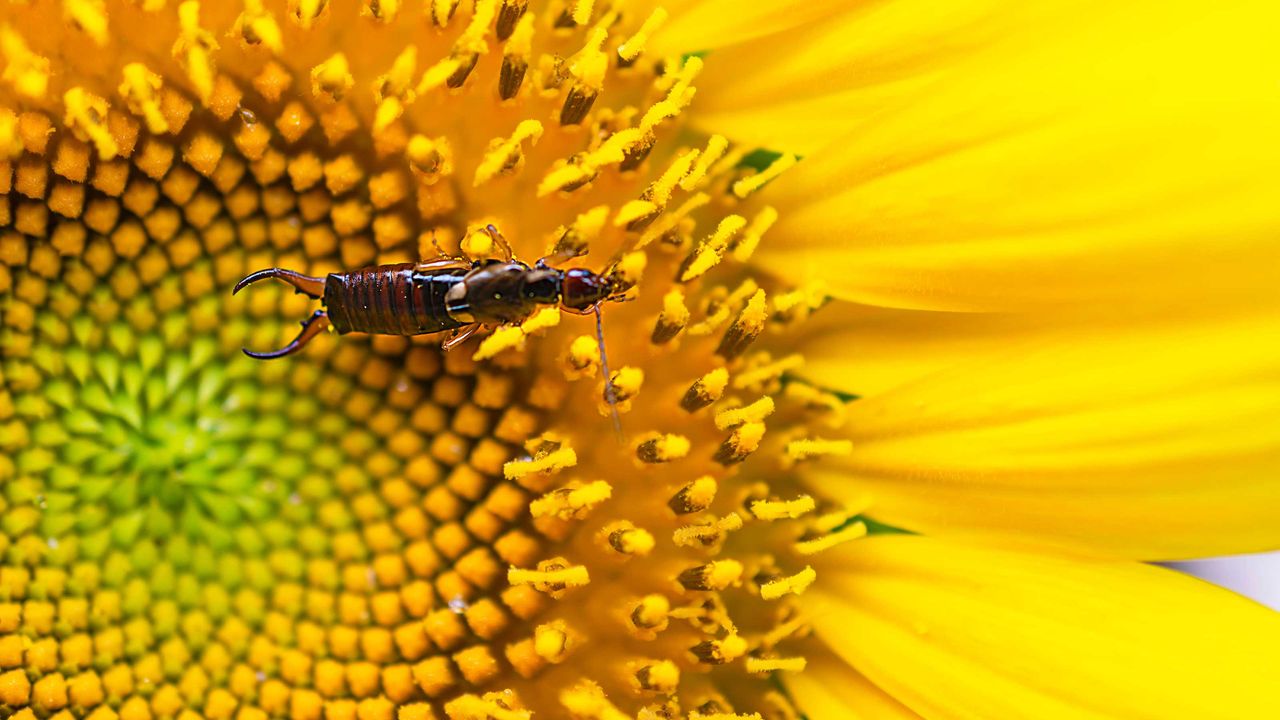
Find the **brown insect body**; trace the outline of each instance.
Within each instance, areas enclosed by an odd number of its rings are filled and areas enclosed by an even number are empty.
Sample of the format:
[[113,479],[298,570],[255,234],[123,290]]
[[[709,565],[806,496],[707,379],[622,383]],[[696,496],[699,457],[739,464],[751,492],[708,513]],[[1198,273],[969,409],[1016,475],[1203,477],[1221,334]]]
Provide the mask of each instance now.
[[468,271],[463,269],[421,270],[415,262],[365,268],[343,273],[333,273],[326,276],[322,298],[331,325],[340,334],[355,332],[400,335],[413,335],[433,333],[459,328],[469,322],[456,318],[447,311],[446,298],[450,290],[461,285]]
[[506,325],[522,322],[540,307],[558,305],[568,311],[580,314],[594,313],[607,401],[611,406],[615,432],[622,438],[612,381],[605,352],[600,303],[609,300],[621,300],[622,288],[613,275],[603,275],[581,268],[561,270],[549,266],[544,258],[532,266],[512,259],[509,245],[492,224],[483,229],[505,253],[506,260],[471,261],[464,258],[443,257],[421,263],[390,264],[331,274],[322,279],[275,267],[254,272],[236,284],[233,294],[259,279],[276,278],[291,284],[299,292],[321,300],[325,309],[316,310],[302,325],[302,332],[283,349],[262,353],[244,349],[245,354],[258,359],[279,358],[296,352],[329,326],[342,335],[351,332],[399,335],[419,335],[454,330],[442,346],[447,350],[466,339],[482,325]]
[[303,329],[296,339],[280,350],[263,353],[245,350],[249,356],[265,360],[293,354],[330,325],[340,334],[355,332],[398,335],[419,335],[454,330],[455,334],[444,343],[446,349],[462,341],[482,325],[494,326],[520,323],[542,306],[558,305],[569,311],[586,315],[614,293],[617,287],[612,279],[584,269],[558,270],[540,261],[533,267],[514,260],[469,261],[459,258],[442,258],[421,263],[405,263],[370,267],[316,278],[279,268],[264,269],[247,276],[236,285],[233,294],[254,282],[268,278],[280,279],[294,286],[300,292],[321,300],[324,306],[303,323]]

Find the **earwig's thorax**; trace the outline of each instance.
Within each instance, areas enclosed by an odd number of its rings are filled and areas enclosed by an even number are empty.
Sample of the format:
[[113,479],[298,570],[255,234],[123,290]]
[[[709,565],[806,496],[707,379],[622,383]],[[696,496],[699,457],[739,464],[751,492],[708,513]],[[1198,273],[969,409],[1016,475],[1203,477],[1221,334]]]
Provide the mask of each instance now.
[[476,268],[468,273],[459,286],[451,291],[448,300],[448,309],[451,315],[457,318],[492,325],[518,323],[527,318],[538,307],[539,301],[526,297],[525,288],[527,278],[532,271],[528,265],[518,262],[494,261]]

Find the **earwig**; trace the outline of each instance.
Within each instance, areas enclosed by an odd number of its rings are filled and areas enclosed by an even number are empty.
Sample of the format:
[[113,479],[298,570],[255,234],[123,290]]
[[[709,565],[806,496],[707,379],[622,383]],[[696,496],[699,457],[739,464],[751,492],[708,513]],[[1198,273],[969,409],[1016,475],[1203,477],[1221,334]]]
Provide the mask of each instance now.
[[[556,306],[577,314],[595,314],[608,402],[613,408],[615,394],[604,357],[604,341],[599,307],[603,302],[621,300],[625,289],[613,274],[599,274],[580,268],[561,270],[550,266],[546,257],[531,266],[514,259],[509,245],[492,224],[484,229],[504,255],[504,259],[475,260],[445,255],[425,262],[384,265],[313,277],[282,268],[268,268],[249,274],[234,286],[233,295],[252,283],[269,278],[282,280],[309,297],[321,300],[322,306],[303,322],[300,334],[283,348],[265,353],[243,349],[244,354],[257,359],[275,359],[296,353],[328,327],[343,335],[352,332],[409,336],[453,331],[441,344],[446,351],[460,344],[483,326],[514,325],[530,317],[540,306]],[[615,428],[619,421],[614,407]]]

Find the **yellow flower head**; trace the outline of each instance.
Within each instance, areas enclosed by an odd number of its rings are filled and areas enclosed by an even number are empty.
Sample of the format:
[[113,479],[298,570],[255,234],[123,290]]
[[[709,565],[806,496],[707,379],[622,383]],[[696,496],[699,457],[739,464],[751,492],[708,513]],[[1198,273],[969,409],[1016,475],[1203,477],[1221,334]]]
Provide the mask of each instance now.
[[[1265,126],[1280,102],[1259,89],[1276,68],[1245,12],[1170,9],[1138,60],[1115,50],[1150,19],[1104,5],[1082,14],[1062,3],[780,3],[521,0],[147,2],[60,0],[0,9],[0,615],[0,718],[477,720],[538,718],[1149,717],[1263,717],[1280,622],[1233,595],[1134,561],[1274,548],[1276,509],[1274,269],[1252,260],[1274,242],[1275,218],[1256,185],[1280,154],[1228,137],[1189,150],[1198,174],[1152,151],[1135,129],[1203,133],[1223,111],[1183,100],[1225,68],[1239,69],[1228,111]],[[249,272],[278,266],[315,276],[386,264],[504,257],[504,236],[518,259],[591,269],[617,292],[586,318],[549,303],[443,352],[440,335],[322,334],[290,358],[258,361],[240,352],[281,346],[317,301],[266,282],[233,297],[230,289]],[[1157,246],[1187,251],[1223,216],[1221,246],[1206,265],[1179,255],[1126,275],[1115,268]],[[1177,61],[1190,27],[1239,39],[1209,63]],[[1128,163],[1118,180],[1078,184],[1102,146]],[[1061,70],[1088,48],[1114,61],[1090,83]],[[1097,108],[1127,99],[1144,120],[1113,130]],[[1165,61],[1180,69],[1192,89],[1149,78]],[[1047,72],[1043,91],[1027,91],[1022,60]],[[1187,300],[1189,271],[1202,271],[1201,301]]]

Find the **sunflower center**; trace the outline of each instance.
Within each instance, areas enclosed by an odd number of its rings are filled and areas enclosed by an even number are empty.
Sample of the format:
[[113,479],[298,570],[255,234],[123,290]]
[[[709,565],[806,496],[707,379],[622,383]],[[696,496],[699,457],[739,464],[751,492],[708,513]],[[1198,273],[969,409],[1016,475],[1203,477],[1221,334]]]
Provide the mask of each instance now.
[[[0,128],[5,198],[0,245],[4,394],[0,396],[0,528],[0,711],[104,717],[175,716],[185,709],[213,718],[480,718],[670,716],[730,717],[734,712],[793,713],[769,674],[802,670],[805,660],[787,646],[806,629],[795,599],[815,578],[803,557],[859,534],[848,513],[802,494],[786,474],[796,460],[841,449],[812,438],[811,424],[839,416],[839,399],[787,377],[800,358],[771,350],[761,338],[804,317],[822,302],[821,292],[789,289],[743,268],[777,214],[742,202],[795,161],[788,155],[755,165],[722,137],[674,133],[694,98],[699,57],[648,59],[644,48],[666,13],[578,2],[457,1],[352,5],[307,2],[198,5],[64,2],[65,28],[43,4],[16,23],[58,33],[2,31],[10,68]],[[239,352],[280,347],[318,303],[264,282],[233,298],[228,289],[247,273],[274,265],[312,275],[449,254],[496,255],[485,225],[497,224],[523,259],[580,257],[636,300],[604,308],[611,391],[594,327],[552,307],[442,354],[438,337],[322,336],[288,360],[254,361]],[[62,40],[104,66],[49,74]],[[625,428],[621,444],[609,429],[610,396]]]

